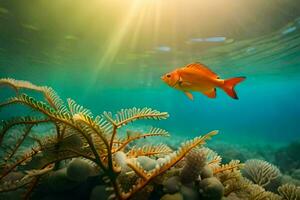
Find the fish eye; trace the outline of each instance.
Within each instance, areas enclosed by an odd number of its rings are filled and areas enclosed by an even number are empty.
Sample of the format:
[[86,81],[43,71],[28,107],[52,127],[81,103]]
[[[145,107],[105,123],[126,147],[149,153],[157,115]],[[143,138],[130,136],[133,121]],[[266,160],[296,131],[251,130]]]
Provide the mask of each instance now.
[[165,75],[169,78],[172,76],[169,74]]

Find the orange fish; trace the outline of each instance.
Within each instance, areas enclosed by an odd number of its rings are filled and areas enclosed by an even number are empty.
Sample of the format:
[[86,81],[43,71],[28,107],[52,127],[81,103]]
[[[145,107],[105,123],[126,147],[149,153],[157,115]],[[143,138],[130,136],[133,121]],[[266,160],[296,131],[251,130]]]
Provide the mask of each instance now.
[[201,92],[202,93],[210,98],[216,98],[216,87],[223,89],[228,95],[234,99],[239,99],[234,89],[236,85],[245,79],[245,77],[237,77],[224,80],[219,78],[219,76],[204,65],[199,63],[193,63],[181,68],[175,70],[162,76],[161,79],[167,84],[171,87],[182,91],[186,94],[189,99],[193,100],[193,95],[190,93],[193,91]]

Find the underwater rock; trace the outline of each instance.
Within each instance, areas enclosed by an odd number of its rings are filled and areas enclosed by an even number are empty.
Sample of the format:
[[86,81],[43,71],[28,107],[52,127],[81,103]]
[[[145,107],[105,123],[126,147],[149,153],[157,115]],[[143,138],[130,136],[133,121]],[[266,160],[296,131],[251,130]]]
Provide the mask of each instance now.
[[185,166],[184,166],[180,175],[181,181],[184,184],[189,184],[197,180],[199,176],[201,170],[205,165],[206,159],[206,155],[205,151],[195,148],[186,155],[186,161]]
[[117,151],[119,152],[116,152],[114,156],[115,160],[115,161],[120,167],[125,168],[127,167],[126,160],[127,158],[125,153],[121,151]]
[[166,158],[158,158],[156,162],[158,163],[156,164],[162,165],[160,164],[164,164],[166,160],[164,159]]
[[78,158],[74,158],[69,164],[66,171],[67,176],[70,180],[75,181],[81,182],[85,181],[92,172],[92,168],[89,163],[88,164],[85,160]]
[[183,198],[182,194],[178,193],[174,193],[176,194],[167,194],[161,197],[160,200],[183,200]]
[[212,178],[207,178],[200,181],[199,188],[199,192],[202,200],[219,200],[223,197],[224,191],[224,187],[220,181],[216,178],[214,177],[210,177]]
[[180,177],[176,176],[172,176],[174,177],[171,177],[165,181],[164,180],[163,186],[164,184],[164,189],[163,189],[166,193],[173,194],[179,191],[182,185],[180,181]]
[[184,185],[183,184],[180,190],[180,192],[183,196],[183,199],[186,200],[197,200],[199,199],[199,195],[197,191],[195,191],[197,190],[190,187],[188,187]]
[[202,179],[213,177],[213,170],[207,165],[203,167],[200,173],[201,180]]
[[17,200],[22,198],[20,198],[24,193],[24,191],[20,190],[15,190],[17,191],[2,193],[0,195],[0,199],[3,200]]
[[109,193],[108,195],[105,189],[106,187],[103,185],[99,185],[95,187],[94,187],[90,195],[90,198],[88,199],[92,200],[107,199],[108,199],[109,195]]
[[140,164],[146,171],[150,171],[150,170],[154,169],[157,163],[156,160],[150,158],[146,156],[139,156],[137,159],[137,160]]
[[66,190],[71,189],[79,185],[80,183],[76,181],[73,181],[69,179],[66,172],[68,170],[65,168],[58,170],[50,173],[49,177],[47,179],[47,183],[46,181],[47,187],[47,188],[51,190],[53,192],[58,192]]

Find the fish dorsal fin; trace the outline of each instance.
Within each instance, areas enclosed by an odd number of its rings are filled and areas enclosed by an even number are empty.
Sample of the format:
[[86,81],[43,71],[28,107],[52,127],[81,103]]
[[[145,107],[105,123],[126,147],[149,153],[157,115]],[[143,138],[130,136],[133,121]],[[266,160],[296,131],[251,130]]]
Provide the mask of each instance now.
[[219,76],[211,70],[206,66],[203,64],[196,62],[194,63],[192,63],[185,66],[187,68],[192,68],[198,70],[200,70],[213,78],[219,79]]
[[186,91],[184,91],[185,95],[191,100],[193,100],[194,99],[192,94],[190,92]]
[[213,90],[203,92],[203,94],[210,98],[216,98],[216,88],[211,89]]

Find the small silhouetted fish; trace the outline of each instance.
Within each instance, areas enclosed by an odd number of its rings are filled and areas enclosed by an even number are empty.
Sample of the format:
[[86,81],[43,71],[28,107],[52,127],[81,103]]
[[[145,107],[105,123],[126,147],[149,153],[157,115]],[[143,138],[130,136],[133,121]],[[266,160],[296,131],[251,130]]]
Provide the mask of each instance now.
[[167,46],[159,46],[155,48],[156,51],[165,52],[170,52],[171,51],[171,47]]
[[291,26],[293,27],[289,27],[281,32],[284,36],[285,35],[293,32],[298,28],[295,26]]
[[226,39],[226,37],[209,37],[211,38],[206,38],[205,41],[210,42],[224,42]]
[[252,47],[250,47],[246,49],[246,53],[251,53],[255,52],[256,48]]
[[222,42],[226,41],[226,37],[211,37],[207,38],[191,38],[189,42],[193,43],[206,42]]
[[27,24],[21,24],[23,28],[24,28],[31,31],[39,31],[39,28],[33,25]]
[[80,39],[76,36],[72,35],[66,35],[64,38],[64,39],[69,40],[77,40]]

